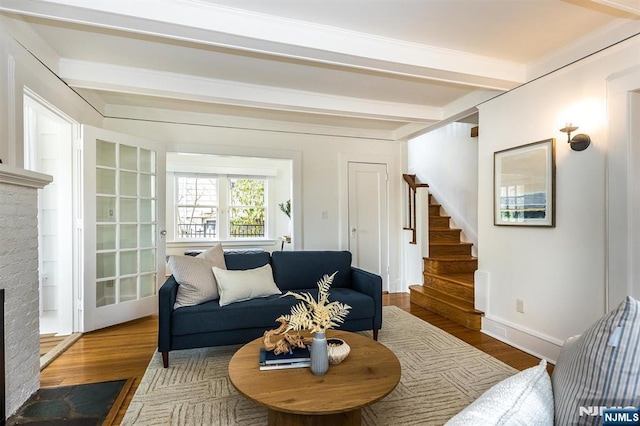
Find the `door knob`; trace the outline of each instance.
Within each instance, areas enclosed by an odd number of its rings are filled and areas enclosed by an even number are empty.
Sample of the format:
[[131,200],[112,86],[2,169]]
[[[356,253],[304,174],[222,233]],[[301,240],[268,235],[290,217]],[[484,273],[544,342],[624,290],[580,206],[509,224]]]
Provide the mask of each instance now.
[[166,236],[167,232],[166,230],[161,230],[160,233],[160,235],[165,236]]

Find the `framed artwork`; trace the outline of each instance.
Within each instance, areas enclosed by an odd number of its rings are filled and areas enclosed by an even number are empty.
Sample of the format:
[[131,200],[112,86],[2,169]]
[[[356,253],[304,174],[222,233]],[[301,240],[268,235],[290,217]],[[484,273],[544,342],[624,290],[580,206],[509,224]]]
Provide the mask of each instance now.
[[555,139],[548,139],[517,147],[495,152],[494,157],[494,225],[501,226],[528,226],[555,227]]

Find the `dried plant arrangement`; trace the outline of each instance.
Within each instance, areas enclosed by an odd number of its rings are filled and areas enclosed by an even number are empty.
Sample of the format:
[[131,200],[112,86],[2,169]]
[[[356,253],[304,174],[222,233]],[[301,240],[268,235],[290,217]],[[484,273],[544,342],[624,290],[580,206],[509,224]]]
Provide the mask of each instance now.
[[329,290],[337,271],[330,276],[325,274],[322,279],[318,282],[318,301],[315,300],[310,293],[296,293],[289,291],[281,297],[292,296],[302,301],[291,308],[291,314],[281,316],[288,322],[285,332],[292,331],[308,330],[314,333],[323,333],[328,329],[336,327],[343,323],[346,316],[351,308],[349,305],[335,301],[329,303]]

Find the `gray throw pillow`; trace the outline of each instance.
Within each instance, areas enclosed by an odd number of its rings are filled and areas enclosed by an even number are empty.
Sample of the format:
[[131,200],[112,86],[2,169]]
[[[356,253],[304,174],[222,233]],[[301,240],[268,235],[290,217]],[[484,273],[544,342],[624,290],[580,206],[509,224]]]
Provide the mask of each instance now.
[[195,257],[189,256],[170,256],[168,264],[171,271],[179,285],[178,288],[174,309],[182,307],[191,306],[217,299],[219,295],[217,283],[215,277],[212,272],[212,267],[217,267],[225,270],[226,268],[222,246],[219,244]]

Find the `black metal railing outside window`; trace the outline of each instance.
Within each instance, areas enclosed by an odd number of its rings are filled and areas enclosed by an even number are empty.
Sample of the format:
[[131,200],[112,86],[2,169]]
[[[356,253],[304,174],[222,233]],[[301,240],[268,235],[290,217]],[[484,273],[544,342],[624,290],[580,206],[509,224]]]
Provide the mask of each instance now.
[[232,224],[230,227],[230,237],[265,237],[265,228],[264,224]]

